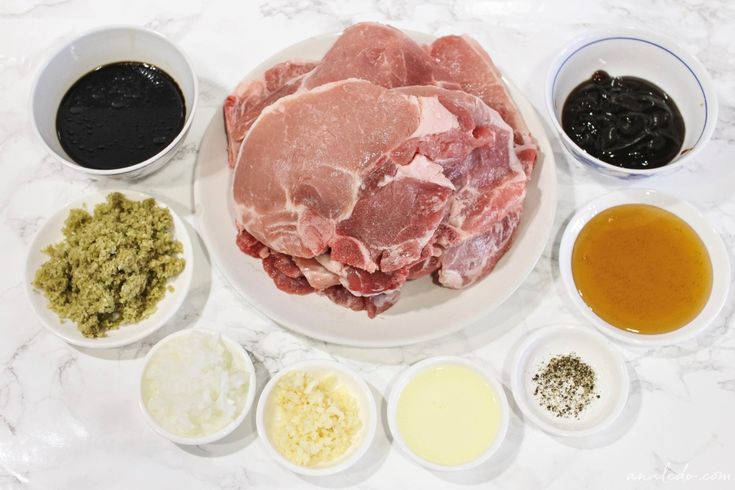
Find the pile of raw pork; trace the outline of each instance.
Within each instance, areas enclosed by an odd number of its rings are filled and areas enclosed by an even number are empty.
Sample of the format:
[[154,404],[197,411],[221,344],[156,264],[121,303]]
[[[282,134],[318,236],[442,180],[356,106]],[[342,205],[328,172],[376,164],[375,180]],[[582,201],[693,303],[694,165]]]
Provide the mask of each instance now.
[[229,163],[234,169],[232,196],[237,217],[237,245],[245,253],[262,260],[263,267],[279,289],[296,295],[316,292],[354,310],[366,310],[371,318],[394,305],[405,282],[433,273],[436,283],[449,288],[465,288],[487,275],[510,246],[521,216],[527,184],[536,159],[537,147],[489,55],[470,37],[447,36],[423,47],[395,28],[366,22],[347,28],[320,62],[289,61],[270,68],[261,80],[243,81],[224,103]]

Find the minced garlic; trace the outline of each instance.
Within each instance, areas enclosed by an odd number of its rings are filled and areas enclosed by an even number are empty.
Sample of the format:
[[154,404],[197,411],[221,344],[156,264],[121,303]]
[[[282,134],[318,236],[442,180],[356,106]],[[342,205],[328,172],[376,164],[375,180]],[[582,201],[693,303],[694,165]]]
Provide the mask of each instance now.
[[334,461],[347,452],[355,441],[362,426],[355,397],[343,388],[337,388],[338,380],[334,374],[318,378],[305,371],[294,371],[283,376],[274,388],[273,403],[275,410],[272,426],[270,430],[273,444],[282,455],[295,464],[302,466],[313,466]]

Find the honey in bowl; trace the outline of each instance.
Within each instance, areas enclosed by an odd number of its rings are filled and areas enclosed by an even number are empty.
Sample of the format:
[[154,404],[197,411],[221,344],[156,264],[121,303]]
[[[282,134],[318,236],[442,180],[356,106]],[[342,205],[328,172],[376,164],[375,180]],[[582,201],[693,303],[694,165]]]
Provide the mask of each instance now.
[[679,329],[694,319],[707,303],[712,287],[712,265],[707,249],[699,236],[686,222],[674,214],[658,207],[644,204],[629,204],[612,207],[597,214],[586,224],[577,237],[572,254],[572,273],[578,293],[595,314],[608,323],[622,330],[642,334],[661,334]]

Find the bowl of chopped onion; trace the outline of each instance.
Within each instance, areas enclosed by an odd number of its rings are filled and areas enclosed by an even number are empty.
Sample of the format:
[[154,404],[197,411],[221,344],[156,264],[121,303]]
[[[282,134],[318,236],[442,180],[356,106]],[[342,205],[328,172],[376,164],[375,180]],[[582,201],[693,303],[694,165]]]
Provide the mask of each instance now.
[[146,355],[140,381],[140,407],[146,420],[156,433],[176,443],[186,445],[198,445],[212,443],[225,437],[234,431],[242,422],[252,406],[255,396],[256,383],[254,367],[246,351],[239,343],[217,331],[201,329],[188,329],[169,335],[157,343]]

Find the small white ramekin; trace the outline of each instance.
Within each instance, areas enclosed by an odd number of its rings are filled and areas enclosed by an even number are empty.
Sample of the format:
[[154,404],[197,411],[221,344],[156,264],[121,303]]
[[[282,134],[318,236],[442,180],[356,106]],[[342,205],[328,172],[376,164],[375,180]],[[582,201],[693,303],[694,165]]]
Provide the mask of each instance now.
[[[212,443],[222,439],[232,433],[242,423],[252,406],[255,397],[256,385],[256,376],[253,364],[246,350],[238,343],[231,338],[217,331],[205,329],[186,329],[167,336],[151,348],[145,357],[143,369],[140,374],[138,393],[139,405],[146,421],[156,433],[173,442],[183,445],[199,445]],[[176,338],[189,335],[194,332],[203,333],[221,338],[232,354],[240,358],[249,374],[248,392],[241,412],[233,421],[214,433],[199,437],[186,437],[174,434],[161,427],[149,413],[144,401],[142,389],[145,372],[152,357],[162,346]]]
[[[502,384],[484,369],[475,363],[464,358],[452,356],[438,356],[423,360],[413,365],[401,374],[391,390],[388,401],[387,410],[388,424],[394,441],[402,452],[419,464],[431,470],[438,471],[460,471],[472,469],[484,463],[498,450],[505,438],[508,430],[510,418],[510,408]],[[448,466],[439,464],[426,460],[411,450],[402,437],[398,426],[397,415],[397,408],[400,397],[406,385],[420,373],[429,368],[442,365],[453,365],[451,364],[465,366],[475,371],[485,379],[494,391],[500,406],[500,422],[497,434],[493,442],[482,454],[472,461],[459,465]]]
[[[667,173],[680,168],[697,156],[711,138],[717,122],[718,104],[716,93],[709,74],[699,61],[667,37],[654,33],[625,28],[595,30],[587,33],[570,42],[551,63],[546,82],[546,103],[549,116],[565,147],[577,161],[604,174],[618,178],[631,179]],[[663,89],[674,101],[681,112],[685,125],[685,137],[681,153],[670,163],[661,167],[649,169],[626,169],[605,162],[590,155],[574,143],[561,126],[561,113],[566,98],[575,87],[592,76],[596,70],[603,70],[614,76],[635,76],[651,82]]]
[[[322,476],[335,474],[343,471],[354,465],[368,450],[375,436],[377,425],[378,414],[375,399],[369,386],[356,371],[338,362],[329,360],[305,360],[283,369],[271,378],[262,391],[257,405],[256,418],[256,426],[260,440],[267,453],[278,463],[292,472],[308,476]],[[302,466],[295,464],[282,455],[275,447],[270,437],[269,430],[271,411],[270,400],[273,390],[282,377],[294,371],[305,371],[318,378],[327,375],[335,375],[339,386],[344,388],[356,398],[362,425],[358,439],[346,453],[336,460],[328,464],[310,467]]]
[[[715,319],[723,307],[728,296],[731,272],[728,252],[719,234],[701,213],[692,205],[667,194],[652,190],[632,188],[613,192],[595,199],[579,209],[569,222],[562,236],[559,253],[559,264],[562,281],[570,298],[584,316],[599,330],[615,340],[640,345],[660,346],[673,344],[689,340],[705,330]],[[596,315],[582,298],[575,284],[572,271],[572,256],[574,245],[579,234],[589,220],[605,209],[623,204],[646,204],[656,206],[674,214],[689,224],[702,240],[708,252],[712,264],[713,280],[710,296],[701,312],[691,322],[676,330],[661,334],[639,334],[622,330],[613,326]]]
[[[42,143],[54,158],[68,167],[91,175],[135,179],[151,173],[160,168],[171,159],[182,144],[193,120],[198,98],[198,82],[190,63],[182,51],[162,35],[154,31],[134,26],[112,26],[91,31],[74,39],[63,46],[46,60],[43,64],[33,85],[30,111],[33,125]],[[99,66],[121,61],[137,61],[152,64],[162,69],[176,81],[183,93],[186,109],[184,126],[174,140],[157,154],[144,161],[124,168],[108,170],[86,168],[73,161],[61,147],[56,130],[56,117],[59,105],[67,90],[81,77]]]
[[[526,418],[545,431],[552,434],[567,437],[585,437],[605,431],[616,421],[623,412],[629,396],[630,382],[625,362],[622,356],[608,339],[593,329],[565,325],[544,327],[531,333],[518,347],[515,356],[511,376],[511,383],[514,399]],[[532,378],[545,363],[556,355],[576,354],[596,372],[596,385],[600,398],[595,400],[576,418],[559,418],[547,411],[534,397],[535,387]]]

